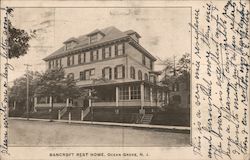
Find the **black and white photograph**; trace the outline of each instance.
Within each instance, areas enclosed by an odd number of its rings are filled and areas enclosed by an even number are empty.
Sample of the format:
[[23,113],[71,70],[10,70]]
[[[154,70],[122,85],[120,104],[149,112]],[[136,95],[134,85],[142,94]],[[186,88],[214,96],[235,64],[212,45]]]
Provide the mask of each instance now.
[[1,0],[0,56],[0,132],[0,159],[17,160],[59,160],[195,160],[242,160],[249,159],[249,79],[250,75],[249,54],[249,0],[213,0],[209,1],[193,0],[165,0],[157,1],[145,0],[115,1],[77,0],[72,1],[66,0],[20,0]]
[[[22,49],[20,53],[14,52],[10,61],[15,69],[10,73],[9,88],[10,145],[17,146],[136,146],[190,146],[190,94],[191,28],[188,24],[191,19],[191,8],[185,8],[37,8],[33,9],[27,8],[13,8],[13,16],[10,20],[11,27],[22,40],[19,45]],[[162,33],[162,29],[171,30],[171,33]]]

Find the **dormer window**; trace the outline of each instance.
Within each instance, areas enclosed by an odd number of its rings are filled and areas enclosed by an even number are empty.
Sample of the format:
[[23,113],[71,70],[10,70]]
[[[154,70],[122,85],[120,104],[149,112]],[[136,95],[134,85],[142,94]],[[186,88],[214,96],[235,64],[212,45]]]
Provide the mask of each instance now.
[[97,29],[88,34],[86,35],[89,37],[89,41],[90,45],[92,43],[94,43],[98,41],[102,38],[104,37],[102,36],[106,35],[101,31]]
[[76,38],[73,37],[64,42],[65,46],[65,50],[69,50],[72,49],[77,45],[78,41]]
[[98,41],[98,39],[97,34],[95,35],[90,36],[90,43],[93,43]]

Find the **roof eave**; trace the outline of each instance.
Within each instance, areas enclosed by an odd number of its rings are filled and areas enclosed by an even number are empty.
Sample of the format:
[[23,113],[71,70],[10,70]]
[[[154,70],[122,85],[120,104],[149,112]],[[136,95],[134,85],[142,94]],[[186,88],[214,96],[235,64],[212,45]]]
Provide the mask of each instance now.
[[85,48],[84,47],[82,48],[78,48],[64,52],[61,53],[61,54],[53,56],[49,57],[51,56],[48,56],[42,59],[45,61],[49,61],[47,60],[57,58],[59,57],[62,57],[68,54],[68,53],[75,52],[82,50],[87,50],[87,49],[95,47],[95,46],[104,45],[107,43],[111,43],[113,41],[122,40],[128,38],[129,38],[129,36],[125,36],[117,39],[115,39],[108,41],[102,43],[96,44],[91,45]]

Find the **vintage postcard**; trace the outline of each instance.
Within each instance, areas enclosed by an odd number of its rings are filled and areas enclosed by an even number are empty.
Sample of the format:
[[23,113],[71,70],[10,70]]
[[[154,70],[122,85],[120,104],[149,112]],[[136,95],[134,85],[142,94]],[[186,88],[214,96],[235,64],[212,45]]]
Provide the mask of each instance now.
[[223,160],[249,160],[249,64],[250,59],[249,48],[249,0],[217,0],[205,1],[199,0],[133,1],[96,1],[92,0],[58,1],[29,1],[1,0],[1,27],[0,32],[1,38],[0,57],[1,97],[0,101],[1,135],[0,140],[1,160],[103,160]]

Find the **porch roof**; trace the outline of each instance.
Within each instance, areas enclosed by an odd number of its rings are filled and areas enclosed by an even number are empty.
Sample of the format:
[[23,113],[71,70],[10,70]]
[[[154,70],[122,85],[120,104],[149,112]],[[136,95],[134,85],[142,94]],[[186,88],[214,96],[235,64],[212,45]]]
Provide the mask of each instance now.
[[129,81],[119,82],[111,81],[103,82],[99,82],[94,84],[94,83],[86,85],[79,85],[80,88],[90,88],[100,86],[113,86],[133,84],[140,84],[142,83],[153,87],[160,88],[167,88],[167,86],[165,85],[161,85],[149,82],[150,81],[143,81],[145,80],[141,81],[137,80],[138,81]]

